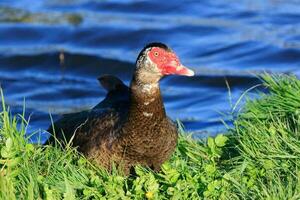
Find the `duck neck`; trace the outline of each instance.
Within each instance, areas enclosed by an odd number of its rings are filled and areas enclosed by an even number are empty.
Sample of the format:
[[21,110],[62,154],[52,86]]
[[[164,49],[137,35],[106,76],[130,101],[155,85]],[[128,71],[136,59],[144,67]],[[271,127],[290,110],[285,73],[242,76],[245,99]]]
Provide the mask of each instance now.
[[129,113],[129,117],[133,118],[137,117],[147,119],[156,119],[162,117],[166,117],[165,109],[163,103],[160,91],[159,82],[160,77],[151,76],[151,73],[141,78],[139,73],[136,73],[131,82],[131,103]]

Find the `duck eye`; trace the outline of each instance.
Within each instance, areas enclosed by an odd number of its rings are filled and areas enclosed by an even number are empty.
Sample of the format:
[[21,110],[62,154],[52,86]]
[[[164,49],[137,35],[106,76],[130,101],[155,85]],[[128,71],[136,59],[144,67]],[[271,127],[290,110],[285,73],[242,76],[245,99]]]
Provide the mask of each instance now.
[[158,52],[154,52],[154,56],[158,57],[157,56],[160,54]]

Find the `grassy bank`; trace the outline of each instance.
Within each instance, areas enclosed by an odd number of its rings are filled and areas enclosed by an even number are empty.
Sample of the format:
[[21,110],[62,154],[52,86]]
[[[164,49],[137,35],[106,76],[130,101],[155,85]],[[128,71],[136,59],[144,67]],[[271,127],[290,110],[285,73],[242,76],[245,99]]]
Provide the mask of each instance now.
[[[0,199],[154,199],[271,199],[300,199],[300,193],[300,89],[300,81],[290,76],[264,76],[264,85],[269,88],[269,94],[260,94],[260,99],[253,101],[248,100],[234,122],[234,127],[229,130],[226,136],[222,135],[202,141],[196,141],[187,136],[180,137],[176,151],[170,160],[164,164],[160,173],[156,173],[141,167],[136,167],[136,176],[126,177],[116,170],[111,174],[93,165],[71,148],[63,151],[58,148],[49,146],[35,146],[26,142],[24,135],[26,128],[26,121],[9,115],[9,110],[5,109],[1,112],[0,121],[1,127],[0,132],[1,136],[0,147],[1,151],[0,160]],[[18,124],[23,124],[17,129]]]

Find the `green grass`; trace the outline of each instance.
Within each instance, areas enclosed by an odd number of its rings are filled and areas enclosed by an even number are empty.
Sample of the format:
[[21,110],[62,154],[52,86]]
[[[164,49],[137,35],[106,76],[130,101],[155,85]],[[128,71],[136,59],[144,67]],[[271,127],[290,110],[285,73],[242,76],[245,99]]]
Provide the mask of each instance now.
[[272,76],[266,75],[262,78],[265,86],[269,88],[269,94],[261,94],[257,100],[247,100],[242,110],[237,115],[233,126],[225,136],[220,134],[214,138],[198,141],[192,139],[191,135],[181,135],[175,152],[170,160],[163,165],[160,173],[155,173],[148,169],[140,167],[135,168],[136,176],[125,177],[115,169],[111,174],[89,162],[73,148],[69,147],[64,151],[57,147],[47,146],[39,146],[28,143],[25,134],[27,121],[19,116],[11,116],[9,110],[5,105],[2,96],[3,108],[0,117],[0,199],[175,199],[277,199],[300,199],[300,139],[300,81],[292,76]]

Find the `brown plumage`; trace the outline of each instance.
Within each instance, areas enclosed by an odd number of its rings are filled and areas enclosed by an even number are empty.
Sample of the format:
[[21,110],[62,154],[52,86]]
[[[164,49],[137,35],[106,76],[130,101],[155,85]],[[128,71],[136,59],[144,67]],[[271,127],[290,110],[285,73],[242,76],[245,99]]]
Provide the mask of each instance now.
[[[110,170],[113,162],[123,169],[125,173],[129,172],[131,167],[138,164],[150,167],[155,170],[159,170],[162,163],[167,160],[175,148],[178,134],[176,126],[166,115],[159,87],[159,81],[164,75],[173,74],[192,76],[193,72],[181,65],[177,56],[166,45],[159,43],[151,43],[142,50],[137,59],[135,72],[129,88],[120,80],[113,76],[107,75],[99,78],[100,83],[108,92],[106,98],[91,110],[78,113],[65,115],[62,119],[58,120],[54,125],[56,136],[59,140],[63,140],[63,132],[67,141],[73,137],[72,144],[78,146],[78,150],[88,157],[104,167]],[[48,131],[53,134],[53,129],[51,126]],[[49,138],[49,143],[54,142],[53,138]]]

